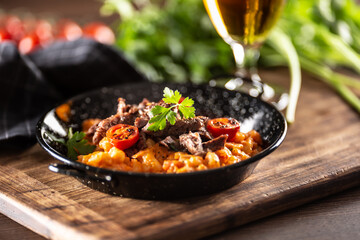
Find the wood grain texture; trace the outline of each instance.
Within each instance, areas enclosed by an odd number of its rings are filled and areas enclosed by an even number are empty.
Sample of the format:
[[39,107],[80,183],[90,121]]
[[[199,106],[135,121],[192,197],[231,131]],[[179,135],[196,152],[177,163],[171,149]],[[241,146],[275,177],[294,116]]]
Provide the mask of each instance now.
[[[1,187],[0,200],[0,208],[5,214],[41,234],[54,239],[117,239],[112,233],[115,232],[121,234],[123,239],[133,239],[136,235],[118,225],[83,206],[71,200],[33,178],[31,178],[22,172],[13,168],[5,167],[0,167],[0,183]],[[99,229],[97,226],[104,225]]]
[[[210,235],[271,215],[360,184],[360,116],[347,105],[330,89],[306,75],[301,94],[295,124],[289,128],[288,134],[282,146],[272,154],[261,161],[253,173],[247,180],[224,192],[203,197],[173,201],[149,201],[129,199],[111,196],[89,189],[73,178],[53,173],[47,170],[48,163],[56,162],[37,145],[21,153],[12,154],[4,153],[0,157],[0,211],[15,220],[26,225],[43,236],[56,239],[71,239],[75,236],[84,237],[90,236],[94,239],[120,238],[157,239],[194,239]],[[277,70],[263,73],[264,79],[273,79],[282,83],[287,81],[287,71]]]
[[360,239],[359,225],[360,221],[360,187],[354,188],[331,196],[302,206],[285,212],[244,225],[238,228],[215,235],[206,239],[211,240],[234,240],[238,239],[257,240],[259,239],[264,240],[286,240],[290,239],[295,240],[310,239],[325,240],[334,240],[339,239],[356,240]]

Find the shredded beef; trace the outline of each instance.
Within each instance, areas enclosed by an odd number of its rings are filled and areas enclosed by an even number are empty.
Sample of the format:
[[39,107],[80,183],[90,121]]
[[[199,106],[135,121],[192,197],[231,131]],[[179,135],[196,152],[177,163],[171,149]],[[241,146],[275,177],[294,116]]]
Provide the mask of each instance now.
[[228,137],[227,135],[222,135],[218,137],[203,143],[202,145],[203,149],[207,152],[210,151],[214,152],[221,149],[225,147],[225,144]]
[[206,129],[207,128],[203,129],[199,131],[198,131],[203,142],[205,142],[214,138],[212,136]]
[[208,118],[203,116],[199,116],[194,118],[188,119],[178,119],[174,125],[169,124],[168,121],[166,126],[163,130],[155,131],[157,132],[147,130],[150,124],[148,123],[145,127],[144,125],[143,131],[148,135],[152,137],[158,137],[175,136],[179,136],[179,135],[187,133],[191,131],[193,132],[200,131],[205,131],[205,125],[208,119]]
[[[113,115],[101,121],[97,124],[96,129],[93,135],[92,140],[94,144],[98,144],[103,137],[105,137],[106,133],[107,130],[111,127],[121,122],[121,118],[120,116],[116,114],[117,115]],[[90,127],[89,131],[92,130]],[[90,134],[90,132],[87,133]]]
[[129,148],[124,150],[127,156],[131,157],[131,156],[144,149],[147,148],[146,139],[146,138],[145,134],[140,132],[139,140],[138,140],[136,144]]
[[160,141],[159,142],[160,145],[164,146],[170,150],[177,151],[181,151],[185,148],[183,147],[182,147],[178,138],[171,136],[169,136],[164,139]]
[[196,133],[189,132],[191,133],[180,135],[179,140],[180,140],[180,144],[185,147],[187,151],[194,155],[203,156],[208,152],[210,151],[214,152],[216,151],[224,148],[227,139],[227,135],[222,135],[216,138],[210,140],[206,142],[202,142],[202,140],[199,132],[194,132]]
[[117,113],[107,118],[92,126],[87,132],[87,136],[94,144],[98,144],[102,138],[106,136],[106,131],[111,127],[120,123],[125,124],[133,125],[139,128],[140,138],[138,142],[133,146],[125,151],[128,156],[131,156],[137,152],[146,148],[146,138],[150,137],[155,140],[159,140],[159,143],[171,150],[178,151],[187,151],[193,155],[204,156],[209,151],[215,151],[224,148],[227,136],[225,135],[213,139],[211,135],[206,129],[207,117],[201,116],[189,119],[181,119],[179,114],[177,120],[173,126],[167,122],[165,129],[154,132],[146,130],[150,125],[148,122],[151,117],[150,111],[156,104],[165,107],[169,107],[169,105],[161,101],[157,103],[150,102],[145,98],[139,105],[133,105],[127,104],[124,98],[118,98],[118,104]]
[[126,112],[128,112],[128,111],[131,106],[131,105],[126,104],[126,100],[122,98],[118,98],[118,103],[117,114],[121,115]]
[[101,121],[98,123],[97,123],[90,127],[86,133],[88,139],[92,139],[93,136],[96,131],[96,130],[98,126],[98,125]]
[[145,116],[141,116],[143,117],[138,117],[135,119],[134,126],[135,126],[140,129],[141,128],[145,126],[148,122],[149,121],[149,117]]
[[[128,113],[125,113],[121,115],[118,114],[114,115],[101,121],[97,124],[95,132],[93,133],[92,142],[97,145],[104,136],[105,138],[106,132],[109,128],[118,124],[126,124],[133,125],[136,117],[136,115]],[[93,127],[91,127],[87,133],[88,137],[93,131]]]
[[179,140],[180,140],[180,144],[186,148],[191,154],[201,156],[205,155],[206,152],[204,150],[202,145],[202,141],[200,136],[198,132],[193,133],[191,132],[189,133],[180,135]]
[[[105,137],[107,130],[114,125],[122,123],[123,124],[135,125],[135,120],[141,115],[146,116],[147,118],[146,112],[150,111],[149,106],[150,102],[145,98],[139,105],[132,105],[126,104],[125,99],[119,97],[118,102],[117,114],[113,115],[112,116],[101,121],[97,124],[93,126],[88,130],[87,135],[92,141],[94,144],[98,144],[103,137]],[[136,122],[143,124],[144,127],[148,121],[148,119],[141,119],[144,121],[139,120]]]

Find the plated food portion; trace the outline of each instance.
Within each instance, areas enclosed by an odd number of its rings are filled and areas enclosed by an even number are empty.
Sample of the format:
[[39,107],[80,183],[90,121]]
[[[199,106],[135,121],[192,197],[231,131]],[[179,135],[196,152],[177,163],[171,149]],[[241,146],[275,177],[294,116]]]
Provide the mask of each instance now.
[[[212,118],[205,116],[195,116],[194,101],[188,97],[184,98],[177,90],[173,91],[166,87],[163,92],[164,98],[156,102],[152,102],[145,98],[138,104],[127,104],[125,98],[119,98],[117,112],[113,115],[104,119],[88,119],[83,122],[83,129],[90,144],[97,146],[93,153],[81,154],[77,157],[78,161],[91,166],[126,171],[154,173],[184,173],[217,168],[240,162],[254,156],[262,151],[262,139],[259,133],[254,130],[244,133],[239,131],[241,125],[235,118]],[[95,123],[88,129],[91,123]]]
[[[91,188],[113,195],[143,199],[174,199],[204,195],[218,192],[236,185],[250,175],[261,159],[273,152],[284,140],[287,128],[284,116],[272,105],[243,93],[204,85],[142,82],[125,84],[98,89],[74,97],[47,112],[38,122],[36,133],[39,144],[52,156],[61,162],[51,163],[48,168],[53,172],[72,176]],[[164,96],[165,87],[176,90],[172,96]],[[180,93],[189,98],[182,98]]]

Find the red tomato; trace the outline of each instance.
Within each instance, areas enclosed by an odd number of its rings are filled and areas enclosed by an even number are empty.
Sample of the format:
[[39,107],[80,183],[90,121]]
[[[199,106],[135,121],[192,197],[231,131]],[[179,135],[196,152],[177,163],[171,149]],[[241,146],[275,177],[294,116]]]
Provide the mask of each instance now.
[[115,36],[113,32],[109,27],[102,23],[95,22],[87,25],[83,28],[84,34],[84,36],[86,36],[94,39],[99,42],[106,44],[113,44],[115,41]]
[[11,40],[11,35],[4,29],[0,29],[0,42],[7,40]]
[[68,20],[63,20],[58,23],[58,33],[57,37],[60,38],[65,38],[65,39],[70,41],[75,40],[81,37],[83,33],[83,32],[79,25],[76,23],[72,21]]
[[212,137],[217,137],[221,135],[228,135],[228,141],[232,141],[238,131],[239,131],[240,127],[240,123],[236,120],[232,118],[215,118],[217,119],[212,119],[208,121],[207,126],[207,130],[214,136]]
[[10,34],[12,40],[19,42],[25,35],[25,29],[23,23],[18,17],[14,16],[7,16],[7,17],[5,21],[5,27],[6,31]]
[[128,148],[134,145],[139,139],[139,132],[137,127],[131,125],[123,124],[119,124],[114,126],[107,130],[106,135],[110,140],[110,143],[115,147],[121,150],[127,149]]
[[32,35],[25,36],[25,37],[21,39],[18,45],[19,52],[23,54],[27,54],[34,50],[34,49],[38,47],[39,43],[40,43],[38,38],[36,35],[32,34]]
[[46,45],[50,43],[54,40],[53,29],[51,24],[47,21],[43,20],[38,20],[35,27],[35,33],[36,35],[39,39],[40,43],[42,46]]

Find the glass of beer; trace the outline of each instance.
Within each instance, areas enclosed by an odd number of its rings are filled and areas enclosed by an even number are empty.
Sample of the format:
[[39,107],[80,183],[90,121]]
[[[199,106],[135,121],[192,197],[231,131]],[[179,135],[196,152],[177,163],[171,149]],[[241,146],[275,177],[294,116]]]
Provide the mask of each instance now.
[[[256,64],[259,57],[259,48],[265,40],[268,33],[275,24],[280,16],[285,0],[203,0],[207,12],[217,32],[232,49],[235,59],[237,69],[233,76],[218,78],[210,81],[211,86],[221,82],[229,89],[234,90],[238,90],[247,92],[253,96],[261,96],[266,100],[271,98],[274,92],[268,85],[263,84],[257,72]],[[245,56],[247,60],[245,66]]]

